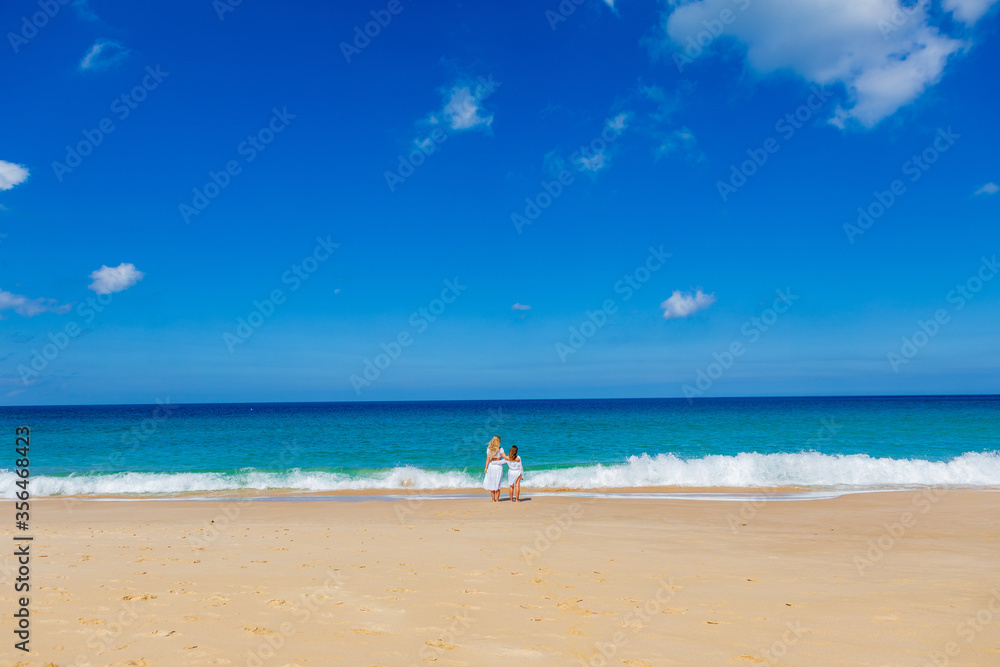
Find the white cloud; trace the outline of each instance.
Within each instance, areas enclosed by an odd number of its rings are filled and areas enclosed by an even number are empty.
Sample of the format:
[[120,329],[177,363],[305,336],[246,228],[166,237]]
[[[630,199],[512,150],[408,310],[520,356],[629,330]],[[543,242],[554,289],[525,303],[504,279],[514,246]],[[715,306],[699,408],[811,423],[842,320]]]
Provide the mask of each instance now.
[[[897,0],[755,0],[751,3],[735,4],[730,0],[699,0],[678,6],[665,20],[665,33],[680,51],[715,21],[727,10],[733,18],[723,28],[719,43],[730,37],[745,47],[745,56],[750,68],[763,75],[789,70],[809,81],[823,85],[843,85],[847,94],[844,103],[835,111],[831,122],[843,128],[849,122],[871,127],[917,98],[940,79],[950,56],[970,46],[968,42],[951,37],[932,24],[927,0],[905,9]],[[996,0],[947,0],[957,18],[973,16],[979,6]]]
[[109,294],[126,290],[134,285],[144,277],[144,273],[137,270],[133,263],[123,263],[116,267],[109,267],[104,265],[99,269],[92,272],[89,277],[94,281],[87,287],[99,294]]
[[26,317],[32,317],[36,315],[48,312],[63,314],[71,310],[72,304],[59,305],[55,299],[38,298],[32,299],[25,296],[11,293],[0,289],[0,319],[3,319],[2,310],[12,310],[16,313]]
[[518,310],[522,311],[531,310],[532,306],[518,303],[512,304],[511,310]]
[[121,62],[128,54],[128,50],[117,41],[105,39],[98,39],[84,56],[79,65],[81,70],[100,70],[108,68]]
[[980,18],[995,4],[996,0],[944,0],[943,5],[944,9],[953,13],[954,17],[958,20],[969,25],[974,24]]
[[493,92],[490,86],[481,83],[474,86],[466,85],[456,86],[451,89],[447,100],[441,113],[452,130],[466,130],[481,127],[485,129],[489,128],[493,120],[493,114],[481,115],[483,99]]
[[0,160],[0,191],[9,190],[27,180],[29,173],[28,169],[21,165]]
[[575,162],[578,167],[582,170],[594,172],[598,171],[607,165],[608,161],[604,152],[600,152],[592,155],[591,157],[583,156],[578,157]]
[[630,116],[629,112],[622,112],[607,122],[607,126],[617,134],[619,134],[627,127]]
[[661,303],[660,307],[664,309],[663,317],[667,319],[684,318],[700,310],[706,309],[715,302],[715,294],[705,294],[699,287],[694,295],[689,292],[674,291],[670,297]]
[[983,194],[987,194],[991,195],[996,193],[996,192],[1000,191],[1000,186],[997,186],[994,182],[990,182],[985,184],[974,193],[975,195]]

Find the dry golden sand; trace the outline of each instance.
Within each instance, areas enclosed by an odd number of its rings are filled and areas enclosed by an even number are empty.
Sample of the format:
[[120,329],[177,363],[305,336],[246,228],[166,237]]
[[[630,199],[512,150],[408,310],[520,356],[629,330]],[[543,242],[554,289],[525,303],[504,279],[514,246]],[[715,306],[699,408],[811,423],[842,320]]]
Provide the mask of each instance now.
[[[1000,665],[1000,494],[977,491],[875,493],[830,499],[761,503],[537,497],[527,502],[492,504],[487,499],[317,502],[112,502],[40,500],[33,503],[31,655],[23,656],[12,648],[12,558],[5,557],[0,602],[3,665],[513,665],[935,665]],[[13,504],[4,501],[2,515],[13,517]]]

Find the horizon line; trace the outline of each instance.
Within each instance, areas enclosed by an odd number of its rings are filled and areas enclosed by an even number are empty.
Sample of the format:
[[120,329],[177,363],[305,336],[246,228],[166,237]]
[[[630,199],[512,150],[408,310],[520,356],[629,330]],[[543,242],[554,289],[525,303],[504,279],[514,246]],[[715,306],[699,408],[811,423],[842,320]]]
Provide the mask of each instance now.
[[[702,401],[748,399],[817,399],[878,398],[882,399],[905,398],[1000,398],[1000,394],[822,394],[818,395],[761,395],[698,397],[687,398],[682,396],[672,397],[591,397],[531,398],[436,399],[403,399],[350,401],[346,400],[316,401],[212,401],[177,403],[164,403],[168,405],[183,406],[230,405],[306,405],[351,404],[414,403],[526,402],[553,401],[625,401],[646,400],[687,401],[691,403]],[[31,408],[154,406],[159,403],[68,403],[63,404],[9,405],[0,406],[0,410]]]

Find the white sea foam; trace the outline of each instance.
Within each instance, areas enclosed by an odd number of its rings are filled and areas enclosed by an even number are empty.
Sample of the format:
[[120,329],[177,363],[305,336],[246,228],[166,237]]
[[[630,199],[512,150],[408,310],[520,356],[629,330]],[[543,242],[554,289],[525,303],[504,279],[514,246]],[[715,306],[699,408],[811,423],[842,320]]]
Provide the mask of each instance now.
[[[754,488],[783,486],[854,490],[919,486],[1000,487],[1000,452],[968,453],[943,462],[917,459],[872,458],[866,455],[828,455],[810,452],[793,454],[740,453],[734,456],[715,455],[685,460],[670,454],[631,456],[623,463],[531,471],[529,461],[524,474],[524,485],[531,488],[566,488],[591,489],[657,486]],[[249,469],[231,473],[162,473],[134,472],[31,477],[31,496],[81,495],[169,494],[247,489],[317,491],[381,489],[398,490],[468,489],[481,487],[481,473],[443,472],[403,466],[362,476],[296,469],[278,472]],[[0,470],[0,487],[4,498],[14,498],[16,476],[7,469]]]

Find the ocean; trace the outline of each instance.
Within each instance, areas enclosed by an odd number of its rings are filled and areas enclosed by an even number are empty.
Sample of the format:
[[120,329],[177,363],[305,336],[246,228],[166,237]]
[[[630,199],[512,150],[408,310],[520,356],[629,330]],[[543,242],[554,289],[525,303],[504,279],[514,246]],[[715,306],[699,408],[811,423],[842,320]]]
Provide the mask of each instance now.
[[329,403],[181,404],[21,407],[0,407],[0,427],[8,434],[7,460],[0,460],[2,497],[14,497],[15,426],[31,428],[30,470],[32,496],[79,494],[164,495],[247,489],[278,491],[480,489],[488,439],[499,434],[506,449],[516,444],[525,466],[524,486],[536,489],[668,486],[697,487],[796,487],[813,490],[859,490],[932,486],[1000,488],[1000,396],[944,396],[930,397],[715,398],[711,399],[531,400]]

